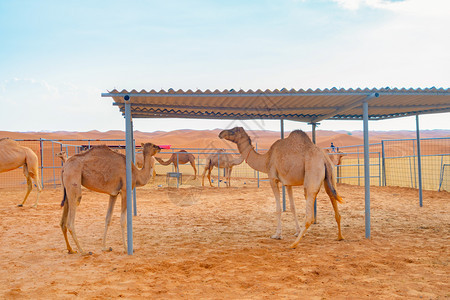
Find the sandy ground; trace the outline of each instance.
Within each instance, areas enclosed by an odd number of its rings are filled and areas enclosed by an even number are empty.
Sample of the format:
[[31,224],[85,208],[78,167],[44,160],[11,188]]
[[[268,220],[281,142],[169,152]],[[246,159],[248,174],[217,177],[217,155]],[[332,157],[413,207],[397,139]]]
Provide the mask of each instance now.
[[[61,189],[44,189],[37,209],[31,208],[36,196],[35,190],[24,207],[17,207],[24,194],[23,189],[0,189],[0,299],[25,299],[72,298],[89,299],[128,298],[243,299],[292,298],[315,299],[445,299],[450,298],[450,238],[450,193],[424,191],[424,206],[419,208],[417,190],[402,188],[386,188],[372,187],[372,240],[364,239],[364,191],[362,187],[338,185],[338,190],[347,202],[341,206],[344,241],[336,241],[337,229],[330,203],[323,190],[318,196],[318,224],[312,226],[296,250],[288,247],[294,240],[294,224],[291,212],[283,213],[283,240],[274,240],[269,238],[275,231],[275,206],[270,187],[201,188],[197,187],[174,189],[146,187],[138,189],[138,216],[133,218],[135,255],[124,255],[120,232],[119,202],[116,207],[106,243],[113,248],[113,252],[101,252],[101,246],[108,196],[84,190],[82,202],[77,211],[76,226],[80,241],[85,249],[94,253],[90,256],[68,255],[59,225],[62,212],[59,206],[61,199]],[[303,188],[294,188],[300,221],[304,216]]]

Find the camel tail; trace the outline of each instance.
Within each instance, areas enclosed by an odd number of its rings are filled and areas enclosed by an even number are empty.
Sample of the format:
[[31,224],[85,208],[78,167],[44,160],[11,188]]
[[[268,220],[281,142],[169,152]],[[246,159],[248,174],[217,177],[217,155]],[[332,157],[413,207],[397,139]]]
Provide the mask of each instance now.
[[65,188],[63,179],[64,169],[61,172],[61,184],[63,188],[63,198],[60,205],[62,206],[60,207],[64,207],[65,201],[66,203],[67,195],[66,188]]
[[330,198],[334,199],[340,203],[344,203],[344,200],[338,194],[336,190],[336,178],[332,163],[331,163],[330,159],[326,156],[325,169],[325,176],[324,183],[325,189]]
[[170,164],[171,162],[171,160],[170,159],[166,161],[164,161],[160,158],[156,157],[154,157],[161,165],[165,165],[166,166]]
[[61,202],[61,207],[64,207],[65,202],[67,198],[67,195],[65,187],[62,189],[64,190],[63,193],[63,200]]

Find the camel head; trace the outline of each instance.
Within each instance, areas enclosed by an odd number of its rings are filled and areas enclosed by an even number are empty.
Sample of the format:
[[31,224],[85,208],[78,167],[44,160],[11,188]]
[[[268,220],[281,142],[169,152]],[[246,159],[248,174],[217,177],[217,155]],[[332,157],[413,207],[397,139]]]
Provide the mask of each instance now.
[[65,158],[66,156],[66,152],[65,151],[61,151],[61,152],[55,154],[56,157],[64,158],[63,157]]
[[141,145],[143,149],[143,152],[144,156],[148,155],[152,156],[161,151],[161,148],[158,146],[151,143],[142,143]]
[[238,143],[239,141],[246,140],[251,144],[251,139],[242,127],[235,127],[235,128],[228,130],[224,130],[220,132],[219,137],[219,138],[228,140],[235,143]]

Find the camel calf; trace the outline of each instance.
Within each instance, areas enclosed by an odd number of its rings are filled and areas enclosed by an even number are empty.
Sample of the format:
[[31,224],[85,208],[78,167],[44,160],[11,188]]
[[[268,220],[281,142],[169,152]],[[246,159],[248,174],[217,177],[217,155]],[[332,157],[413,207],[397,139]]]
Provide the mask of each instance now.
[[225,170],[226,186],[229,187],[231,186],[231,176],[232,168],[236,165],[241,164],[244,160],[242,156],[236,158],[232,158],[228,155],[224,154],[219,157],[220,153],[226,153],[223,149],[218,150],[219,154],[212,154],[207,157],[204,170],[202,176],[202,186],[204,186],[204,179],[206,172],[208,172],[207,176],[211,187],[213,186],[211,180],[211,173],[214,167],[220,168],[224,168]]

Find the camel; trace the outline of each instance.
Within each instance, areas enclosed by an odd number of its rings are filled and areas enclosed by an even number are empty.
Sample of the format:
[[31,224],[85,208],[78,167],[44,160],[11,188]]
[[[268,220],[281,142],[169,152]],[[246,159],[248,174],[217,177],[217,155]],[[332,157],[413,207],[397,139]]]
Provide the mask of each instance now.
[[37,196],[35,204],[31,207],[37,207],[40,193],[42,189],[38,167],[38,157],[30,148],[22,146],[17,142],[9,138],[2,138],[0,141],[0,173],[10,171],[22,167],[24,175],[27,181],[27,191],[23,201],[17,206],[22,207],[26,201],[32,189],[33,181],[37,189]]
[[342,158],[347,155],[345,154],[337,148],[337,152],[331,152],[330,149],[327,149],[325,150],[333,164],[336,166],[341,165],[342,161]]
[[[223,130],[219,135],[220,138],[225,139],[237,144],[239,151],[249,166],[258,171],[267,173],[276,201],[277,223],[276,234],[270,237],[277,239],[281,239],[281,212],[279,182],[286,187],[289,197],[291,210],[295,220],[297,240],[291,245],[291,249],[297,246],[309,227],[314,221],[313,207],[317,195],[323,182],[326,191],[331,201],[335,214],[335,218],[338,228],[338,241],[343,239],[341,232],[340,221],[341,217],[338,210],[337,202],[343,203],[342,198],[336,192],[335,176],[332,163],[328,156],[310,140],[306,133],[300,130],[293,131],[287,138],[278,140],[274,143],[266,153],[260,154],[253,149],[250,138],[242,127],[236,127],[230,130]],[[299,224],[294,203],[292,187],[303,185],[306,199],[306,210],[304,226],[301,231]]]
[[64,164],[68,158],[68,156],[65,151],[61,151],[61,152],[55,154],[55,156],[60,158]]
[[[127,202],[126,197],[126,159],[125,155],[115,152],[104,145],[100,146],[95,146],[85,152],[74,155],[67,160],[62,169],[62,181],[64,194],[61,206],[64,207],[62,217],[60,224],[65,240],[67,248],[69,254],[76,253],[71,247],[68,240],[67,231],[69,231],[78,249],[82,255],[91,254],[84,251],[79,242],[76,234],[74,225],[76,209],[81,200],[81,185],[91,190],[110,195],[106,217],[104,234],[102,243],[103,251],[112,251],[106,248],[106,234],[111,221],[112,212],[118,195],[121,194],[121,218],[122,236],[125,252],[127,251],[127,245],[125,239]],[[142,144],[144,156],[144,165],[142,169],[138,169],[133,163],[132,168],[132,188],[143,186],[148,183],[151,177],[152,160],[150,158],[161,150],[159,147],[151,143]]]
[[191,154],[184,150],[181,150],[176,153],[173,153],[170,158],[166,161],[164,161],[160,158],[156,157],[155,158],[159,163],[166,166],[172,163],[174,164],[176,170],[178,170],[178,164],[185,164],[189,161],[191,165],[194,170],[194,181],[196,178],[197,174],[197,170],[195,164],[195,159],[194,155]]
[[[202,186],[204,186],[204,178],[207,171],[209,172],[207,176],[211,187],[212,187],[211,177],[211,173],[214,167],[223,168],[225,169],[226,186],[229,187],[231,186],[231,176],[232,168],[236,165],[241,164],[244,160],[242,156],[237,157],[233,158],[228,155],[222,155],[216,154],[212,154],[207,157],[204,170],[202,176]],[[217,152],[222,153],[226,153],[222,148]]]

